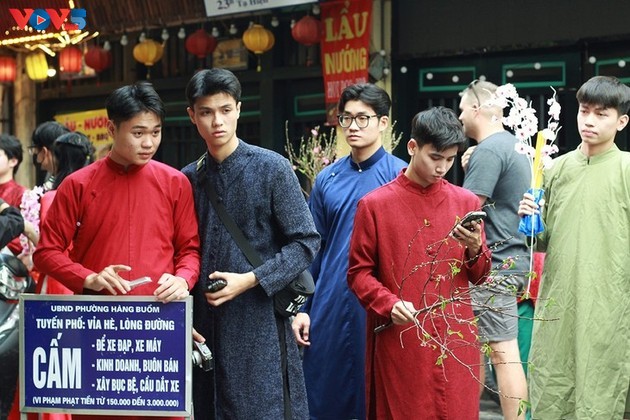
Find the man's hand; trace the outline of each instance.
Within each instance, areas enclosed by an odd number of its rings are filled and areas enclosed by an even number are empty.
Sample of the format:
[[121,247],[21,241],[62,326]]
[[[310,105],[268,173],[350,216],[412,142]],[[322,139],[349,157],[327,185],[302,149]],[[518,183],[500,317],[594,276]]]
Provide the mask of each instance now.
[[411,302],[402,300],[395,303],[392,309],[391,314],[391,319],[394,324],[399,325],[403,325],[414,321],[414,315],[417,310]]
[[224,279],[228,284],[222,289],[213,293],[205,293],[206,298],[208,303],[213,306],[218,306],[225,302],[233,299],[242,293],[256,286],[258,282],[253,272],[241,273],[220,272],[216,271],[209,275],[209,279]]
[[158,281],[159,287],[154,291],[154,295],[160,302],[167,303],[174,300],[184,299],[189,296],[188,285],[187,281],[184,278],[172,275],[164,272]]
[[294,335],[298,344],[302,346],[310,346],[309,336],[310,324],[310,316],[305,313],[299,312],[295,317],[292,323],[292,327]]
[[192,328],[192,334],[193,340],[200,343],[203,343],[207,340],[201,334],[197,332],[195,328]]
[[477,146],[470,146],[464,153],[461,158],[461,163],[464,173],[467,171],[470,158],[474,150]]
[[481,249],[482,245],[482,238],[481,231],[482,233],[481,223],[472,220],[470,228],[465,227],[458,223],[453,229],[450,236],[467,247],[467,257],[472,259],[476,257]]
[[544,199],[539,200],[539,204],[536,204],[535,199],[533,195],[528,193],[525,193],[522,200],[519,203],[518,214],[521,218],[526,215],[532,215],[540,213],[545,203]]
[[111,295],[117,295],[119,291],[121,294],[126,294],[130,289],[129,282],[118,275],[118,271],[130,271],[131,267],[125,265],[115,264],[106,267],[99,273],[93,273],[87,276],[84,283],[84,288],[96,291],[100,291],[106,289]]

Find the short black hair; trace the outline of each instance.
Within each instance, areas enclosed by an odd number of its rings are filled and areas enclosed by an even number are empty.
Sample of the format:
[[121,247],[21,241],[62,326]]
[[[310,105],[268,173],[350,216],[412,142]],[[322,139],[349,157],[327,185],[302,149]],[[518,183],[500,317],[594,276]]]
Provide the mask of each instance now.
[[609,76],[594,76],[582,85],[576,94],[576,98],[580,104],[598,105],[607,108],[612,108],[616,109],[619,115],[628,114],[630,107],[630,88],[615,77]]
[[68,128],[61,124],[55,121],[47,121],[38,125],[35,129],[32,135],[32,145],[41,148],[45,147],[50,150],[51,150],[56,139],[63,134],[71,132]]
[[434,146],[437,151],[442,151],[457,145],[459,151],[462,151],[465,146],[467,140],[464,134],[462,125],[454,111],[452,109],[441,106],[437,106],[420,112],[413,117],[411,128],[411,135],[421,148],[424,144],[430,144]]
[[163,102],[151,84],[147,82],[138,82],[131,85],[124,86],[117,89],[107,98],[106,103],[108,118],[117,126],[124,122],[133,118],[137,115],[144,112],[149,112],[155,114],[163,123],[165,116],[165,110]]
[[341,94],[338,104],[338,110],[341,114],[344,111],[346,103],[353,100],[360,101],[371,107],[377,116],[388,116],[391,106],[391,99],[388,93],[383,89],[373,84],[367,83],[360,84],[356,84],[346,87]]
[[192,108],[198,99],[205,96],[211,96],[216,94],[223,93],[230,95],[237,103],[240,102],[241,94],[242,90],[241,85],[237,77],[229,70],[218,68],[199,70],[189,81],[186,87],[185,93],[190,107]]
[[19,166],[23,159],[23,151],[21,142],[14,136],[9,134],[0,134],[0,150],[3,150],[8,159],[17,159],[17,165],[13,168],[13,172],[14,176],[17,173]]

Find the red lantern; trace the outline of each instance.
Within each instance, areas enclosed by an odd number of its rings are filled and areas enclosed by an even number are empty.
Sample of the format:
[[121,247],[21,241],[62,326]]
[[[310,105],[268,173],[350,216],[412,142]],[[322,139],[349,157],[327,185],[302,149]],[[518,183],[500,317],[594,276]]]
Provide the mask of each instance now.
[[82,59],[83,55],[81,51],[78,47],[69,46],[60,51],[59,57],[59,61],[60,71],[63,73],[80,73],[82,66]]
[[98,46],[94,46],[89,48],[84,57],[86,65],[93,69],[98,73],[110,67],[112,63],[112,56],[111,52],[106,50],[103,48]]
[[322,29],[320,21],[310,16],[305,16],[296,22],[291,31],[293,37],[298,43],[309,46],[319,43],[321,35]]
[[199,29],[192,34],[186,39],[185,46],[186,50],[191,54],[195,55],[197,58],[202,59],[213,52],[217,46],[217,42],[216,38],[208,34],[205,30]]
[[15,81],[16,77],[16,67],[17,69],[16,61],[13,57],[5,56],[0,56],[0,83],[11,83]]

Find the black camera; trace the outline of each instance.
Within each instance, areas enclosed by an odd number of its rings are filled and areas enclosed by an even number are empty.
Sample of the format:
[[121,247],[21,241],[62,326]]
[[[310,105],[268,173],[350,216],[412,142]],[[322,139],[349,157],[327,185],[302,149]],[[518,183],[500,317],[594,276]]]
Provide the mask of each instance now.
[[193,347],[192,357],[193,365],[197,366],[201,368],[205,371],[209,371],[213,369],[214,363],[213,357],[211,352],[205,343],[197,342],[193,340],[194,349]]

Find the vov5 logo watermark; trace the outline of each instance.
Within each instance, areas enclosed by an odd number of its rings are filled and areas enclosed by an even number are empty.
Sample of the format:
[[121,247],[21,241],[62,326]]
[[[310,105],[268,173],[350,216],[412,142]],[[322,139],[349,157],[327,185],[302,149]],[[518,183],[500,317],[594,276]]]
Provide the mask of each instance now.
[[57,30],[81,30],[85,28],[86,24],[86,9],[20,9],[10,8],[9,11],[13,17],[18,27],[24,29],[29,25],[35,30],[47,30],[51,24]]

